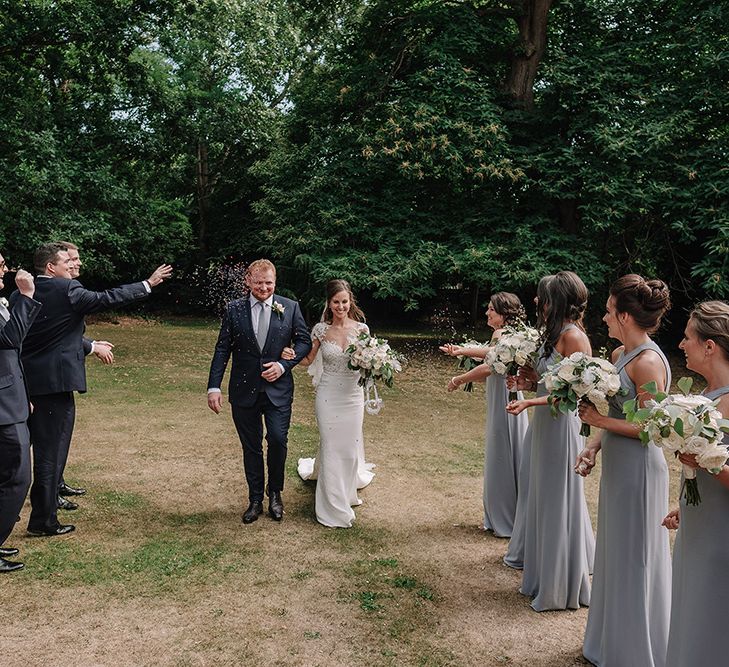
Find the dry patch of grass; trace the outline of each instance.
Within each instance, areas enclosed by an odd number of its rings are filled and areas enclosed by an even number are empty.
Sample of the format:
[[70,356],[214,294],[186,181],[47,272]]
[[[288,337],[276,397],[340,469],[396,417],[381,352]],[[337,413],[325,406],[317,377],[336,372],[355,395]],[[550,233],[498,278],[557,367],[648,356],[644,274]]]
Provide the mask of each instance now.
[[[5,665],[140,665],[189,666],[266,664],[277,665],[584,665],[579,653],[587,610],[535,614],[518,591],[520,574],[500,564],[507,542],[479,531],[484,419],[483,391],[446,395],[445,381],[453,372],[453,363],[436,355],[434,341],[392,337],[393,345],[407,349],[412,360],[393,391],[386,391],[382,415],[365,419],[366,457],[377,464],[375,480],[362,493],[355,526],[349,530],[326,529],[316,523],[313,511],[315,485],[296,478],[296,459],[315,454],[318,440],[313,412],[313,394],[305,372],[296,370],[297,389],[287,468],[286,517],[280,525],[265,517],[247,527],[239,522],[247,499],[240,447],[228,412],[217,417],[206,408],[205,384],[216,333],[214,324],[189,322],[136,326],[97,322],[89,334],[115,343],[116,365],[110,368],[89,360],[90,392],[77,400],[78,422],[66,477],[90,489],[77,512],[62,515],[78,529],[67,538],[35,539],[24,537],[28,507],[10,543],[21,548],[26,570],[3,578],[0,601],[5,612],[0,647]],[[585,485],[591,510],[595,512],[598,474]]]

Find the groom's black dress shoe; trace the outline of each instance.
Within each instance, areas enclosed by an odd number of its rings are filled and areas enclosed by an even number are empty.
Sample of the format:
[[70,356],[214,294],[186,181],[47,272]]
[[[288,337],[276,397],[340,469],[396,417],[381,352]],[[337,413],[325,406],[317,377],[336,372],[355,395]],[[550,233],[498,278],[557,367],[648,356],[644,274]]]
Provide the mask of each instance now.
[[0,572],[10,572],[24,568],[24,564],[21,562],[14,562],[3,559],[5,558],[0,558]]
[[72,511],[77,510],[79,506],[77,503],[70,501],[63,497],[59,495],[57,499],[57,508],[68,511]]
[[244,513],[242,519],[243,523],[249,524],[257,520],[259,515],[263,513],[263,505],[261,501],[252,501],[249,506]]
[[274,520],[278,521],[282,520],[284,510],[280,491],[274,491],[270,493],[269,510],[269,514]]
[[9,556],[13,556],[19,553],[19,550],[16,548],[4,547],[0,547],[0,558],[4,558]]
[[76,487],[72,487],[64,483],[60,485],[59,490],[59,495],[64,496],[77,496],[86,494],[86,489]]
[[56,528],[52,529],[47,529],[35,530],[28,528],[27,532],[29,535],[37,537],[44,536],[51,536],[64,535],[72,532],[76,529],[74,525],[67,525],[59,524]]

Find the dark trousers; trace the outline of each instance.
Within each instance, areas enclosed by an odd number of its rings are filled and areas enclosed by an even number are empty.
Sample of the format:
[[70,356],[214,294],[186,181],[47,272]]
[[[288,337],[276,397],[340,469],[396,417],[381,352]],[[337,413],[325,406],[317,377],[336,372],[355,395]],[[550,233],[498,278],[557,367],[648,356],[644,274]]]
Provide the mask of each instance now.
[[0,545],[3,544],[12,531],[20,513],[30,485],[31,474],[30,451],[30,437],[26,422],[16,424],[0,426]]
[[58,527],[57,508],[59,477],[62,469],[60,464],[67,457],[75,420],[74,392],[59,393],[30,397],[35,409],[28,422],[29,426],[33,453],[33,480],[30,495],[32,509],[28,526],[28,530],[52,530]]
[[263,459],[263,421],[266,428],[268,481],[269,492],[283,490],[288,433],[292,411],[290,403],[283,406],[275,406],[264,392],[260,392],[254,406],[247,408],[232,404],[232,416],[242,445],[245,474],[249,490],[249,501],[263,501],[265,479]]

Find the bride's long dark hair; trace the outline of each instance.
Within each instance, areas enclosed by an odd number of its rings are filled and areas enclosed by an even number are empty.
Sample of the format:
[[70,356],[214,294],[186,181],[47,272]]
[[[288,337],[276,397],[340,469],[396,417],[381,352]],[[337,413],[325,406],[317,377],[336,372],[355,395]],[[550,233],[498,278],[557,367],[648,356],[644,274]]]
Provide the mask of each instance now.
[[333,313],[330,307],[330,302],[335,295],[343,291],[348,293],[350,303],[350,307],[348,317],[353,320],[359,322],[366,322],[365,314],[357,304],[355,297],[349,284],[346,280],[340,279],[331,279],[326,286],[326,305],[321,319],[328,324],[331,324],[333,320]]

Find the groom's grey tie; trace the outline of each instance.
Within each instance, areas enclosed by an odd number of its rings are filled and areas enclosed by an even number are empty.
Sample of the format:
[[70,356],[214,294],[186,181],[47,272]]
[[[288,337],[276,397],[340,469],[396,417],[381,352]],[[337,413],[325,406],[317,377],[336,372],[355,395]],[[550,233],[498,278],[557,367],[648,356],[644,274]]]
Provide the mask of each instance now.
[[260,308],[260,311],[258,319],[258,325],[256,335],[257,340],[260,350],[262,351],[265,345],[270,321],[270,313],[271,315],[270,307],[264,302],[259,301],[258,304]]
[[2,317],[6,322],[9,321],[10,317],[10,313],[8,309],[4,304],[0,303],[0,317]]

